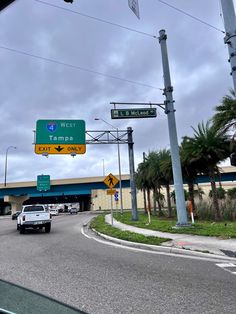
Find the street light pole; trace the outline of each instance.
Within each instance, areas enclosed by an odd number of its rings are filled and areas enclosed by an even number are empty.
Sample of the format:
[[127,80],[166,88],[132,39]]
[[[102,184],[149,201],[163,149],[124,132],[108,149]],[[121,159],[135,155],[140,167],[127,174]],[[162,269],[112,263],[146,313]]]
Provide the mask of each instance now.
[[119,175],[119,184],[120,196],[121,212],[123,215],[123,203],[122,190],[122,186],[121,169],[120,152],[120,144],[118,139],[119,137],[119,129],[106,121],[104,119],[100,118],[95,118],[96,121],[102,121],[113,128],[114,129],[116,130],[117,134],[117,147],[118,159]]
[[10,146],[6,149],[5,162],[5,170],[4,183],[4,187],[6,187],[7,172],[7,161],[8,153],[9,149],[14,148],[12,149],[16,149],[16,147],[14,146]]

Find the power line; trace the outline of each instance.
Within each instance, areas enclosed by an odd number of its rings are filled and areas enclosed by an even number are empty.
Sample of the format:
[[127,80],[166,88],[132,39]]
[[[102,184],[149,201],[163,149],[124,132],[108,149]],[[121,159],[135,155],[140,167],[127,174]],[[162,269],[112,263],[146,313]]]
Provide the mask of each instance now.
[[172,5],[162,0],[156,0],[163,4],[183,14],[203,24],[220,32],[224,34],[225,34],[225,31],[222,30],[217,27],[216,27],[212,25],[207,22],[204,21],[199,18],[194,16],[191,14],[187,13],[187,12]]
[[6,50],[12,52],[38,59],[56,64],[64,66],[82,71],[86,72],[116,80],[122,81],[136,85],[137,85],[163,91],[163,88],[156,87],[151,85],[122,78],[112,75],[107,74],[79,66],[67,63],[50,58],[43,57],[38,55],[27,52],[20,50],[3,46],[0,45],[0,49]]
[[[66,8],[59,6],[40,0],[33,0],[39,3],[53,7],[72,13],[88,18],[101,22],[111,25],[128,30],[134,32],[138,33],[142,35],[154,38],[157,38],[157,36],[128,27],[102,19],[92,16],[82,13]],[[162,4],[167,6],[177,11],[182,14],[191,18],[205,25],[222,33],[225,34],[225,31],[213,25],[189,13],[170,4],[162,0],[156,0],[158,1]]]
[[66,8],[56,5],[40,0],[33,0],[41,4],[56,8],[65,11],[79,15],[87,18],[92,19],[96,21],[108,24],[114,26],[130,31],[146,36],[154,38],[158,38],[156,36],[145,32],[141,31],[125,26],[112,22],[99,18],[82,13]]

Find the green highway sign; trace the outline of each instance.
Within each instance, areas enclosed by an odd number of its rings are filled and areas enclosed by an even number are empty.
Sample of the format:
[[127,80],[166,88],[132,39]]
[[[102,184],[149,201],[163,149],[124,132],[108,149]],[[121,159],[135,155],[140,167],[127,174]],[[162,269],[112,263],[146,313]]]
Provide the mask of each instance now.
[[85,144],[85,120],[38,120],[36,124],[36,144]]
[[50,175],[38,175],[37,178],[37,190],[40,191],[46,191],[50,190]]
[[122,119],[141,118],[153,118],[157,116],[156,108],[136,108],[132,109],[112,109],[111,112],[111,118],[114,119]]

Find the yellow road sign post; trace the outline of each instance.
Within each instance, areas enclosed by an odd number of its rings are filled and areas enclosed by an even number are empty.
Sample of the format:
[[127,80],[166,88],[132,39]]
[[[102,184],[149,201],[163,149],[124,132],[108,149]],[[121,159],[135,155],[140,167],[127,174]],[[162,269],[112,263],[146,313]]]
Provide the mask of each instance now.
[[117,178],[111,173],[105,178],[104,183],[111,189],[112,189],[116,186],[119,181],[118,178]]
[[114,189],[109,189],[105,192],[107,192],[107,195],[115,195],[117,191]]

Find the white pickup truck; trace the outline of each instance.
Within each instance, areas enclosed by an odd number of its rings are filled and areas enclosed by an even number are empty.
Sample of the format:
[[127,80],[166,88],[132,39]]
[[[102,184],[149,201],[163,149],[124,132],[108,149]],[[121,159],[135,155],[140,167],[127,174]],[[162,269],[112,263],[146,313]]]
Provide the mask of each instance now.
[[45,226],[45,233],[49,233],[51,229],[51,216],[49,212],[45,207],[44,205],[26,205],[24,206],[23,206],[21,214],[17,217],[17,230],[19,230],[21,234],[25,233],[25,229],[28,228],[41,229]]

